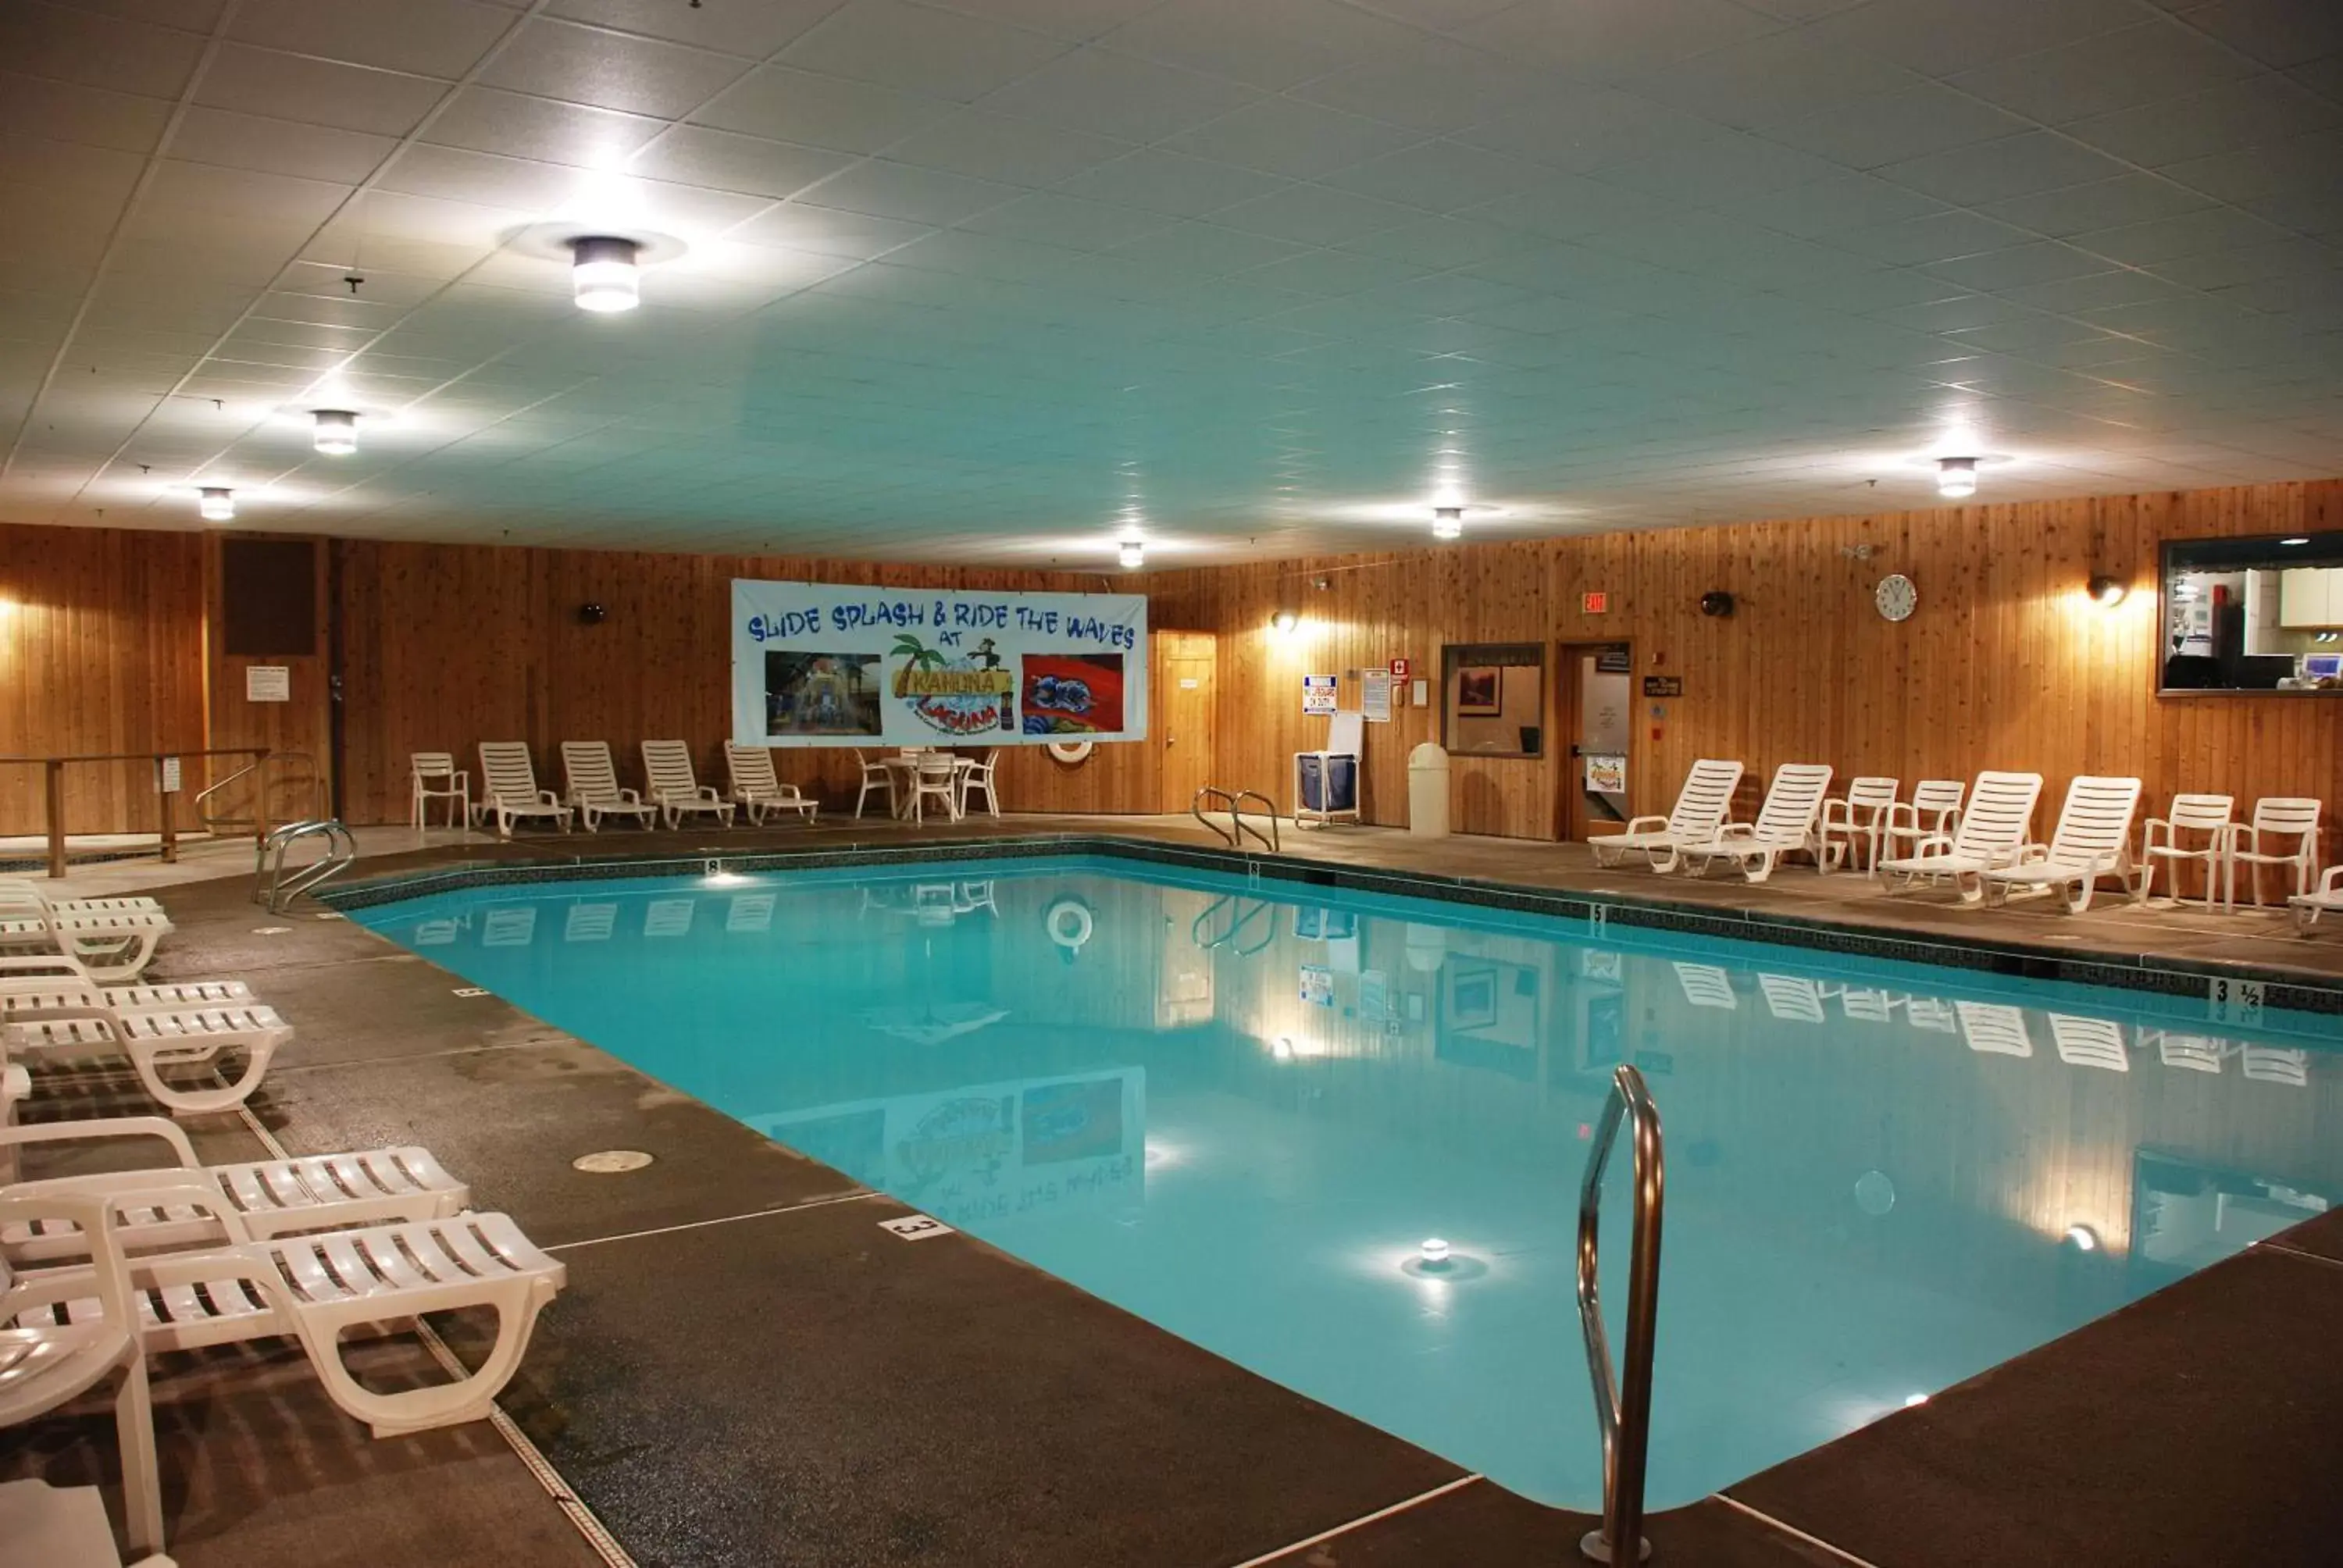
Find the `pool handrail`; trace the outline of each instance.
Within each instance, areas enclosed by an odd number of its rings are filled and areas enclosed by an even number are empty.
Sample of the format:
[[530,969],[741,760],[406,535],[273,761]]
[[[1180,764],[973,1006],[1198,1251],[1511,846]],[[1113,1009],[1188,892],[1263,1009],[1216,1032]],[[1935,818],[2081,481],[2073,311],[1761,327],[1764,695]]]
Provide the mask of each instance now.
[[[1280,849],[1275,803],[1261,792],[1249,789],[1232,791],[1209,784],[1198,789],[1192,799],[1192,815],[1233,848],[1244,850],[1243,837],[1248,833],[1274,853]],[[1247,799],[1258,800],[1264,806],[1271,830],[1266,835],[1242,817],[1242,805]],[[1208,797],[1217,799],[1230,814],[1230,826],[1224,829],[1206,817],[1203,806]]]
[[[1597,1121],[1582,1181],[1577,1243],[1576,1293],[1603,1448],[1604,1464],[1603,1524],[1582,1538],[1581,1553],[1595,1562],[1638,1561],[1650,1556],[1650,1543],[1642,1538],[1664,1193],[1664,1156],[1660,1119],[1641,1072],[1629,1063],[1615,1070],[1612,1089]],[[1615,1374],[1601,1315],[1598,1292],[1600,1209],[1604,1172],[1622,1120],[1633,1121],[1633,1222],[1624,1374]],[[1624,1559],[1615,1551],[1615,1543],[1636,1543]]]

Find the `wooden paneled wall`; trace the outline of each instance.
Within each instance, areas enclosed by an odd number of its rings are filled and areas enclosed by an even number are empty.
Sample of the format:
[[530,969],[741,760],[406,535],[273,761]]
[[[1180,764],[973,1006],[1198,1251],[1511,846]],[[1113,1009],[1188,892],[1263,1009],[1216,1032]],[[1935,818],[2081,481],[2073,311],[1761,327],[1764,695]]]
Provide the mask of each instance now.
[[[1680,676],[1684,695],[1653,707],[1638,697],[1629,790],[1638,811],[1664,811],[1689,762],[1704,755],[1740,759],[1749,767],[1753,797],[1772,768],[1787,761],[1827,761],[1845,776],[1968,777],[1987,767],[2043,772],[2046,832],[2069,777],[2085,772],[2140,775],[2152,809],[2183,790],[2315,795],[2343,810],[2343,700],[2266,695],[2155,695],[2157,545],[2162,538],[2306,532],[2343,528],[2343,480],[1483,544],[1150,575],[1154,621],[1220,633],[1219,770],[1227,779],[1287,794],[1291,752],[1323,742],[1324,721],[1301,716],[1299,678],[1411,658],[1436,700],[1443,643],[1517,640],[1629,641],[1638,673]],[[1550,706],[1548,754],[1541,759],[1456,759],[1454,823],[1463,831],[1554,839],[1569,761]],[[1405,754],[1438,735],[1437,707],[1401,709],[1391,726],[1369,726],[1364,763],[1368,820],[1405,821]],[[1920,608],[1906,623],[1887,623],[1873,609],[1872,587],[1890,571],[1915,580]],[[2112,573],[2132,588],[2122,605],[2103,609],[2084,590],[2094,573]],[[1712,588],[1736,595],[1731,618],[1703,618],[1697,600]],[[1280,637],[1268,623],[1280,608],[1303,618],[1298,632]],[[1582,613],[1583,593],[1607,592],[1607,614]]]
[[[449,750],[478,778],[475,747],[482,739],[525,739],[533,746],[543,787],[559,789],[558,742],[598,738],[611,744],[623,780],[639,782],[639,742],[648,737],[691,739],[703,782],[723,785],[721,741],[729,733],[729,582],[737,577],[949,588],[1093,591],[1129,586],[1101,575],[751,558],[345,541],[338,542],[346,708],[345,816],[357,824],[407,819],[408,756],[416,750]],[[1056,764],[1041,747],[1006,748],[999,783],[1003,805],[1020,811],[1153,811],[1159,782],[1151,745],[1102,745],[1079,768]],[[852,751],[825,747],[780,753],[780,776],[833,801],[851,803],[857,773]],[[581,624],[577,610],[590,602],[605,608],[599,624]]]
[[[0,756],[92,754],[201,748],[205,730],[202,544],[198,535],[0,526]],[[74,765],[65,770],[67,824],[90,831],[153,830],[156,822],[151,763]],[[44,769],[0,765],[0,835],[29,835],[44,831]]]

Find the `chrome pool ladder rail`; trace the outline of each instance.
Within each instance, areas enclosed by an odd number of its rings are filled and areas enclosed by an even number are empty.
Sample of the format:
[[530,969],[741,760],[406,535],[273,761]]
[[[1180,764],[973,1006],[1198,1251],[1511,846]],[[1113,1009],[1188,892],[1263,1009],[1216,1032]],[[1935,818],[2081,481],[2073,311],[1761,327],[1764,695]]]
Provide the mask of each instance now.
[[[256,844],[255,900],[262,903],[273,913],[282,913],[291,900],[337,875],[355,860],[355,838],[339,819],[317,819],[285,825],[275,829]],[[292,844],[306,838],[323,838],[321,857],[286,874],[286,858]]]
[[[1232,791],[1207,784],[1192,797],[1192,815],[1232,847],[1242,849],[1244,836],[1248,834],[1275,853],[1280,849],[1278,823],[1274,801],[1261,792],[1250,789]],[[1270,826],[1266,834],[1242,816],[1242,804],[1248,799],[1260,801]],[[1204,807],[1208,797],[1220,802],[1229,814],[1230,823],[1226,828],[1206,817]]]
[[[1576,1295],[1601,1437],[1604,1461],[1603,1524],[1582,1538],[1581,1552],[1594,1562],[1638,1562],[1651,1553],[1642,1533],[1648,1449],[1664,1191],[1664,1155],[1660,1121],[1644,1080],[1634,1065],[1617,1067],[1610,1093],[1596,1124],[1581,1186],[1576,1263]],[[1633,1228],[1624,1368],[1615,1374],[1600,1309],[1598,1291],[1600,1211],[1605,1169],[1623,1120],[1632,1125]],[[1634,1543],[1622,1555],[1620,1543]]]
[[[1274,906],[1255,898],[1241,908],[1226,930],[1206,937],[1214,918],[1224,908],[1236,900],[1237,894],[1226,894],[1216,900],[1192,921],[1191,939],[1202,950],[1209,951],[1225,948],[1242,959],[1264,950],[1275,939]],[[1271,917],[1266,930],[1249,944],[1240,940],[1246,930],[1266,913]]]

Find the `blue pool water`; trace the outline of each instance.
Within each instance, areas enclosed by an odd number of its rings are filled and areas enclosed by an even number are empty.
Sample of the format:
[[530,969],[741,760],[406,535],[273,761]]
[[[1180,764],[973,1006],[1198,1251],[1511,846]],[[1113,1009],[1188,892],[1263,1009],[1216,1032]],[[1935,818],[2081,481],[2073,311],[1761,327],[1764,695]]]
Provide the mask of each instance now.
[[[371,928],[761,1131],[1243,1365],[1542,1500],[1586,1509],[1598,1502],[1601,1470],[1572,1291],[1575,1188],[1614,1063],[1639,1063],[1664,1119],[1670,1175],[1652,1471],[1654,1506],[1691,1500],[1996,1363],[2343,1199],[2336,1020],[2286,1013],[2217,1024],[2207,1003],[1654,932],[1594,935],[1584,922],[1071,859],[763,874],[729,882],[619,880],[473,890],[359,910]],[[1624,1181],[1614,1170],[1605,1222],[1606,1305],[1624,1304]],[[1444,1272],[1413,1261],[1434,1235],[1455,1250]]]

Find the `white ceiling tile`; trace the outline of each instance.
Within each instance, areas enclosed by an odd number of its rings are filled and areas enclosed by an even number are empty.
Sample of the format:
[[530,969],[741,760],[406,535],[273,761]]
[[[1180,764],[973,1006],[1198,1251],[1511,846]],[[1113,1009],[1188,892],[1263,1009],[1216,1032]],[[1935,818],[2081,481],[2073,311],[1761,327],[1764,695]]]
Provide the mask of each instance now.
[[2328,130],[2228,153],[2186,160],[2158,171],[2167,176],[2220,199],[2237,202],[2308,188],[2333,197],[2334,172],[2343,162],[2343,132]]
[[1352,192],[1436,212],[1449,212],[1505,196],[1552,178],[1552,170],[1543,166],[1447,140],[1433,140],[1326,176],[1324,183]]
[[1839,171],[1831,162],[1766,139],[1736,132],[1724,132],[1714,138],[1664,150],[1652,156],[1607,164],[1593,172],[1599,180],[1680,201],[1704,205],[1800,185]]
[[460,87],[423,131],[421,139],[433,144],[589,168],[612,168],[668,126],[665,120],[478,85]]
[[1922,85],[1922,78],[1905,68],[1842,49],[1822,47],[1803,31],[1786,30],[1759,35],[1676,62],[1634,82],[1635,89],[1678,108],[1734,127],[1758,128],[1809,116],[1823,110]]
[[1305,245],[1338,246],[1376,231],[1412,222],[1421,216],[1415,210],[1317,186],[1299,185],[1284,192],[1239,204],[1214,215],[1215,224]]
[[1432,134],[1453,134],[1480,123],[1494,103],[1554,95],[1547,75],[1449,39],[1425,35],[1389,59],[1353,66],[1288,88],[1290,95]]
[[679,5],[673,0],[551,0],[547,14],[562,19],[596,25],[760,61],[799,35],[840,5],[843,0],[757,0],[751,5],[723,0],[698,5]]
[[376,184],[378,190],[528,212],[547,212],[562,206],[578,189],[584,177],[581,170],[558,165],[508,157],[451,147],[415,144],[400,154]]
[[1990,292],[2088,275],[2105,270],[2105,261],[2068,246],[2045,241],[1926,264],[1926,271],[1969,288]]
[[1454,133],[1455,139],[1475,146],[1546,163],[1565,170],[1581,171],[1709,139],[1718,133],[1716,124],[1631,94],[1604,87],[1566,89],[1546,82],[1536,91],[1485,102],[1472,125]]
[[2132,174],[2086,185],[2064,187],[1984,204],[1977,210],[1995,218],[2054,238],[2198,211],[2213,204],[2202,194],[2171,181],[2143,174]]
[[22,0],[0,6],[0,57],[12,72],[152,97],[176,98],[190,77],[201,55],[204,42],[200,35]]
[[27,135],[122,151],[146,154],[156,147],[169,116],[170,106],[163,100],[108,91],[52,79],[0,72],[0,135]]
[[484,84],[598,107],[669,118],[686,116],[740,76],[749,67],[738,58],[538,17],[525,24],[518,36],[498,54],[479,78]]
[[2111,156],[2153,168],[2186,160],[2278,142],[2343,124],[2343,105],[2309,92],[2282,75],[2267,74],[2188,95],[2082,119],[2065,126],[2067,134]]
[[1510,10],[1453,29],[1459,37],[1502,54],[1534,54],[1582,81],[1609,81],[1648,75],[1674,62],[1750,40],[1782,28],[1782,22],[1725,0],[1678,0],[1664,5],[1644,0],[1527,0]]
[[779,206],[736,228],[729,237],[745,242],[830,256],[868,259],[933,233],[928,226],[821,207],[799,201]]
[[2343,54],[2343,12],[2318,0],[2214,0],[2209,4],[2190,5],[2185,15],[2187,24],[2267,64],[2286,68]]
[[1001,114],[1135,142],[1155,142],[1224,115],[1261,98],[1256,90],[1213,76],[1171,68],[1091,47],[1062,55],[986,97],[983,107]]
[[676,126],[630,160],[629,172],[665,180],[779,197],[789,196],[844,168],[853,161],[852,155],[690,126]]
[[[0,135],[0,184],[22,189],[52,189],[95,211],[114,212],[129,196],[146,166],[146,159],[133,153],[83,144],[53,141],[33,136]],[[12,214],[10,223],[25,235],[20,219]]]
[[2111,178],[2127,172],[2123,166],[2048,132],[2035,131],[1899,162],[1877,170],[1880,176],[1956,205],[1970,205]]
[[394,137],[333,127],[300,124],[201,106],[190,106],[173,135],[169,148],[173,157],[353,185],[371,176],[397,144]]
[[1201,222],[1190,222],[1151,235],[1129,248],[1175,276],[1206,278],[1232,275],[1298,255],[1307,247],[1291,241]]
[[851,0],[780,53],[779,61],[790,66],[950,101],[968,102],[1014,80],[1068,51],[1066,41],[960,14],[903,4],[901,0]]
[[996,234],[1081,250],[1107,250],[1161,231],[1177,221],[1168,216],[1050,193],[1035,193],[967,218],[964,226],[980,233]]
[[887,156],[896,160],[981,178],[1031,187],[1049,186],[1111,162],[1132,150],[1128,143],[971,110],[964,110],[889,147]]
[[397,6],[385,6],[369,0],[241,0],[229,26],[228,36],[240,43],[348,64],[452,79],[464,75],[517,21],[511,10],[470,0],[404,0]]
[[1411,28],[1332,0],[1193,0],[1185,5],[1156,6],[1103,38],[1107,47],[1164,64],[1214,74],[1275,92],[1349,67],[1376,63],[1411,51],[1420,35]]
[[1769,127],[1768,136],[1855,169],[1869,169],[2018,134],[2029,128],[2026,120],[1931,82],[1905,91],[1867,98]]
[[2041,123],[2054,125],[2201,92],[2257,73],[2257,66],[2232,50],[2169,18],[2159,17],[2127,29],[2000,61],[1952,75],[1947,85]]
[[1818,42],[1857,49],[1930,75],[1944,76],[2004,58],[2028,54],[2124,29],[2138,23],[2142,13],[2133,0],[1879,0],[1815,22],[1811,31]]
[[926,226],[944,226],[1017,197],[1021,192],[1013,187],[937,170],[870,158],[855,164],[809,191],[806,200],[821,206]]
[[1198,216],[1283,188],[1289,182],[1248,169],[1151,148],[1142,149],[1063,181],[1059,187],[1066,194],[1108,200],[1175,216]]
[[951,106],[935,100],[769,65],[751,73],[690,117],[696,123],[783,141],[859,153],[876,152],[939,123],[954,112]]
[[407,135],[447,92],[439,81],[227,45],[219,50],[196,87],[196,102],[235,111],[396,136]]
[[2032,237],[2026,231],[1967,211],[1946,211],[1916,218],[1843,232],[1831,236],[1835,246],[1889,265],[1910,266],[2006,248],[2026,243]]
[[1397,151],[1423,140],[1420,134],[1357,116],[1283,98],[1267,98],[1165,140],[1164,149],[1292,178],[1316,178]]

